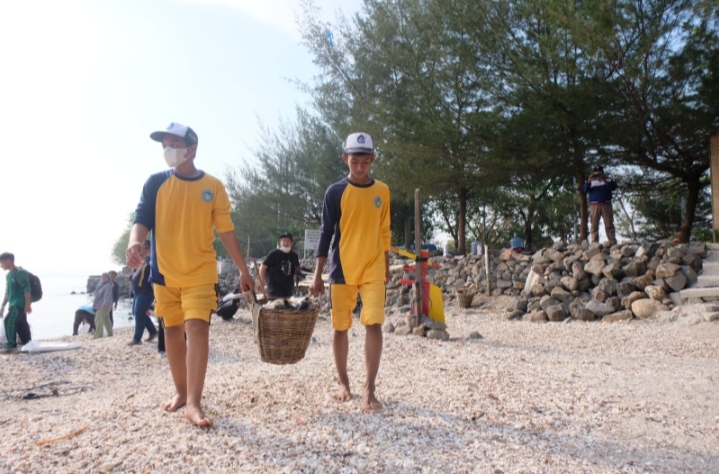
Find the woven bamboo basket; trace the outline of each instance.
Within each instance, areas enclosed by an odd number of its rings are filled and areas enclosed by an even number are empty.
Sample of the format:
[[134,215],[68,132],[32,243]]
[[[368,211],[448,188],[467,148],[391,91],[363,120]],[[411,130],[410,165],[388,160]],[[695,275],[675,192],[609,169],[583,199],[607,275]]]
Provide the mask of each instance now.
[[460,308],[469,308],[475,295],[475,293],[464,288],[457,288],[456,292],[457,300],[458,304]]
[[296,363],[304,357],[312,337],[320,307],[319,301],[307,310],[281,309],[276,310],[264,308],[260,305],[267,300],[258,302],[254,293],[250,298],[253,306],[253,325],[262,361],[278,365],[292,364]]

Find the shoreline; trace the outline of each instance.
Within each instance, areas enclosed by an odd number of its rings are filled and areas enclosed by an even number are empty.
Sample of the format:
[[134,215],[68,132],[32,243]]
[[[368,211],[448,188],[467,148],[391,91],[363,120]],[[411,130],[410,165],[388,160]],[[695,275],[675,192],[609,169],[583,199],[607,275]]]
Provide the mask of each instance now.
[[[386,406],[376,414],[361,413],[359,393],[364,378],[363,331],[355,318],[350,334],[349,370],[354,398],[347,404],[331,400],[335,387],[330,325],[327,313],[321,313],[306,357],[296,365],[278,366],[261,363],[253,339],[249,312],[242,310],[231,323],[214,317],[210,333],[210,353],[203,405],[216,428],[199,430],[184,419],[182,413],[166,414],[159,405],[174,394],[166,358],[157,355],[156,342],[128,348],[131,329],[120,329],[113,338],[63,337],[58,339],[83,343],[83,348],[62,353],[0,355],[10,387],[2,392],[3,401],[0,470],[14,472],[333,472],[344,470],[351,472],[509,472],[520,470],[543,472],[719,472],[719,401],[715,397],[719,384],[714,365],[719,355],[719,323],[668,322],[658,319],[611,324],[582,322],[534,324],[503,320],[502,310],[508,298],[496,298],[466,310],[447,306],[448,342],[386,333],[376,394]],[[22,390],[53,382],[68,382],[57,386],[58,395],[40,390],[36,399],[21,400]],[[35,442],[61,437],[87,426],[85,432],[38,447]],[[477,330],[484,338],[469,338]]]

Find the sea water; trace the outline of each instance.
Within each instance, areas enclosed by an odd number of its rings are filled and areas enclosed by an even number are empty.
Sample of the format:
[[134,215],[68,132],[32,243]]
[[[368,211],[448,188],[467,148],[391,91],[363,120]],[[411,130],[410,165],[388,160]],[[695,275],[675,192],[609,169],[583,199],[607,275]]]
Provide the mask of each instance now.
[[[42,282],[43,296],[41,300],[32,304],[32,313],[27,316],[33,339],[38,340],[46,340],[71,335],[76,311],[81,305],[92,304],[92,297],[81,293],[85,292],[88,274],[72,273],[36,273]],[[131,299],[121,299],[113,315],[114,323],[114,328],[134,326],[134,319],[131,319]],[[0,275],[0,296],[5,294],[6,272],[2,271]],[[86,325],[81,325],[80,332],[85,332],[90,328]],[[7,314],[7,306],[4,314]]]

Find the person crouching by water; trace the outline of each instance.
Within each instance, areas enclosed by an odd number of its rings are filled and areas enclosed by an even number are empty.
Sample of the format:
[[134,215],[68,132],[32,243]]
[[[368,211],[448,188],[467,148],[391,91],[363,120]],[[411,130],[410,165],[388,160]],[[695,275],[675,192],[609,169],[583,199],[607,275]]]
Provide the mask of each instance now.
[[82,322],[86,322],[89,326],[88,334],[95,332],[95,312],[93,309],[92,305],[86,304],[88,305],[83,305],[78,308],[75,313],[75,320],[73,324],[73,336],[77,336],[79,328]]
[[260,268],[260,274],[261,280],[266,282],[265,296],[269,299],[288,298],[293,296],[295,278],[300,266],[298,255],[292,250],[293,242],[292,236],[288,231],[280,235],[280,243],[279,248],[269,253]]
[[108,336],[113,336],[112,326],[110,321],[109,314],[113,304],[113,285],[108,273],[103,273],[94,294],[93,308],[95,312],[95,321],[96,329],[94,334],[94,338],[98,338],[103,337],[103,330],[106,330]]
[[150,261],[151,243],[147,239],[142,246],[142,251],[144,254],[144,261],[140,268],[135,271],[132,277],[132,291],[134,295],[133,302],[133,313],[135,320],[135,331],[132,341],[127,344],[131,346],[142,344],[141,338],[146,327],[149,335],[145,342],[150,342],[156,338],[158,334],[157,329],[151,319],[147,314],[154,301],[154,294],[152,286],[149,280],[150,274]]

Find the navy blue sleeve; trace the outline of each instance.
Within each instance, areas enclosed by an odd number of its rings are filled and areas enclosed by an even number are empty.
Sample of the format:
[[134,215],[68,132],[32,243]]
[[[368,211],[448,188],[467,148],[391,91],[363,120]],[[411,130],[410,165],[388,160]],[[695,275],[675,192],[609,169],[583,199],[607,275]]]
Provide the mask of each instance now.
[[585,182],[582,188],[583,193],[585,194],[589,191],[591,184],[588,180],[587,182]]
[[320,230],[320,237],[316,252],[316,257],[327,257],[329,253],[329,249],[336,227],[339,223],[341,216],[341,203],[342,195],[346,187],[344,180],[329,187],[324,197],[323,208]]
[[144,185],[140,200],[135,213],[133,224],[141,224],[146,227],[150,231],[154,229],[156,208],[157,194],[160,187],[172,174],[172,170],[162,172],[151,175]]
[[615,182],[612,180],[608,180],[607,184],[608,184],[610,191],[612,191],[616,190],[617,186],[616,182]]

